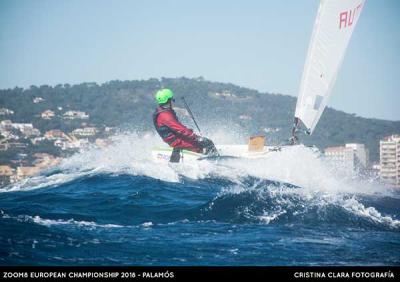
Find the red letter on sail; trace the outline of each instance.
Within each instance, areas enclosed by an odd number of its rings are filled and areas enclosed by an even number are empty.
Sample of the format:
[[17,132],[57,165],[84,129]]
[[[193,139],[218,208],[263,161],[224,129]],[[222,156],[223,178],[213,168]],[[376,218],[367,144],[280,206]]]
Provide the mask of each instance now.
[[343,28],[342,27],[342,23],[343,23],[345,28],[347,25],[347,17],[348,13],[347,11],[345,12],[340,13],[340,20],[339,29]]

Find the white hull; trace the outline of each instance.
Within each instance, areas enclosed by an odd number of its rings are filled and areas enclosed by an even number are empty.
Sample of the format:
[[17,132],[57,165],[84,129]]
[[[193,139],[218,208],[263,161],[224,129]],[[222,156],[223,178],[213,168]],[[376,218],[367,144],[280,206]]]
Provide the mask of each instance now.
[[[281,150],[284,147],[269,146],[265,146],[262,151],[248,151],[248,145],[216,145],[221,157],[231,157],[253,159],[262,158],[266,156],[267,154]],[[168,147],[159,147],[152,150],[152,155],[153,159],[157,162],[168,162],[170,158],[172,152],[172,148]],[[198,161],[207,158],[207,156],[202,154],[197,153],[185,150],[182,150],[181,161],[179,161],[183,163],[188,162]]]

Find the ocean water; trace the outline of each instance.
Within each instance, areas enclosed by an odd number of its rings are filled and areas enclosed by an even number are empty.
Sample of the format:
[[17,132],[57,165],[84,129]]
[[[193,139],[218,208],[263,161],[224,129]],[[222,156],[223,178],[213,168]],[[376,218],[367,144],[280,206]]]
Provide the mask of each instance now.
[[205,161],[182,165],[156,164],[150,157],[150,149],[161,141],[155,136],[140,137],[135,134],[116,135],[114,144],[104,149],[91,149],[66,159],[57,167],[17,184],[0,189],[0,265],[210,265],[214,266],[241,265],[400,265],[400,191],[382,185],[367,177],[355,177],[326,164],[319,154],[301,145],[258,160],[228,160],[217,163]]

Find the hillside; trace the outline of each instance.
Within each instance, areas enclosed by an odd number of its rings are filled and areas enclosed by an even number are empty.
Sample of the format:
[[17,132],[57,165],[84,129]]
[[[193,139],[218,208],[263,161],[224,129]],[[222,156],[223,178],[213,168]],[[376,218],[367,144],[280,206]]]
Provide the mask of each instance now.
[[[134,125],[138,128],[145,130],[153,129],[151,115],[155,107],[154,96],[155,91],[161,87],[168,87],[174,90],[177,97],[185,96],[197,118],[200,125],[206,127],[211,124],[215,127],[225,128],[243,133],[244,135],[262,133],[267,135],[267,140],[276,144],[280,143],[289,137],[295,108],[296,98],[285,95],[263,93],[231,84],[212,82],[199,78],[194,79],[182,78],[164,78],[160,80],[156,79],[125,81],[112,81],[99,85],[95,83],[84,83],[77,85],[61,84],[53,87],[45,85],[38,87],[32,86],[28,89],[17,88],[4,90],[0,90],[0,107],[14,110],[14,115],[0,116],[1,120],[10,119],[14,122],[24,122],[31,123],[42,132],[52,129],[60,129],[68,131],[75,129],[78,125],[73,122],[66,123],[61,119],[44,120],[39,115],[44,111],[50,109],[60,115],[66,111],[73,110],[84,111],[90,115],[89,123],[96,126],[104,126],[121,127]],[[391,121],[363,118],[332,109],[327,107],[313,135],[300,137],[305,144],[314,144],[320,148],[352,142],[357,142],[366,144],[370,151],[370,158],[373,162],[379,159],[379,140],[384,136],[400,132],[400,121]],[[42,102],[34,104],[33,99],[39,97],[44,98]],[[177,98],[177,106],[182,108],[182,102]]]

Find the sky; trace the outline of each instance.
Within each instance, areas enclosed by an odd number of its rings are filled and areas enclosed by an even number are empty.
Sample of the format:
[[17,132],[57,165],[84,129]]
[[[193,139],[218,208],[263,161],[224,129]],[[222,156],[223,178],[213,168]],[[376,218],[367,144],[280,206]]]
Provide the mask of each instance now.
[[[259,91],[297,96],[308,46],[318,7],[319,0],[257,1],[245,0],[225,1],[212,1],[132,0],[128,1],[50,0],[0,0],[0,89],[35,85],[92,82],[102,83],[112,80],[129,80],[168,77],[203,77],[207,80],[232,83]],[[400,16],[400,0],[367,0],[350,43],[329,102],[328,106],[360,116],[394,120],[400,120]]]

